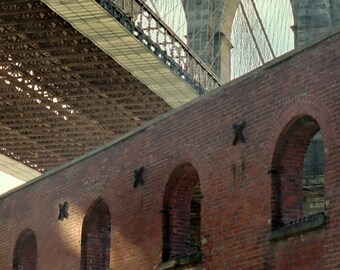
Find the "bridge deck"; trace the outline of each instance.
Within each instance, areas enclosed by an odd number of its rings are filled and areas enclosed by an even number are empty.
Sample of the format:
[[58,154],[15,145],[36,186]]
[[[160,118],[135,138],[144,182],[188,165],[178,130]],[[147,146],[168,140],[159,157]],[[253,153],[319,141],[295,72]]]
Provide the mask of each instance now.
[[[196,96],[193,90],[159,61],[155,61],[155,57],[140,44],[136,43],[131,35],[93,1],[47,1],[59,12],[67,15],[71,25],[39,0],[2,0],[0,6],[0,121],[0,152],[40,171],[47,170],[74,158],[125,133],[147,121]],[[153,91],[156,86],[173,92],[173,96],[179,96],[179,101],[167,102]],[[144,83],[137,79],[138,76],[145,76]],[[93,41],[81,34],[87,29],[87,34]],[[115,54],[116,60],[107,54]],[[77,2],[77,8],[71,5]],[[130,72],[125,66],[130,65]],[[92,4],[86,7],[85,2]]]

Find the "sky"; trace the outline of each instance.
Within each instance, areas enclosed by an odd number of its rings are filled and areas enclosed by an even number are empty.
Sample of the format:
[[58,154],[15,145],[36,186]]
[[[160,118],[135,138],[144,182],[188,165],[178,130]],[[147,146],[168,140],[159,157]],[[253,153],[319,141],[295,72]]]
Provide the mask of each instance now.
[[[257,44],[259,45],[260,51],[265,63],[273,59],[273,55],[270,53],[270,49],[264,33],[266,33],[275,56],[275,58],[293,49],[294,47],[294,34],[290,27],[294,24],[290,1],[288,0],[254,0],[258,12],[266,32],[262,30],[261,25],[252,6],[251,1],[243,1],[244,10],[247,15],[249,23],[255,35]],[[234,47],[231,52],[231,73],[232,79],[240,76],[262,65],[260,57],[250,32],[249,27],[241,8],[239,8],[236,13],[232,29],[231,42]]]

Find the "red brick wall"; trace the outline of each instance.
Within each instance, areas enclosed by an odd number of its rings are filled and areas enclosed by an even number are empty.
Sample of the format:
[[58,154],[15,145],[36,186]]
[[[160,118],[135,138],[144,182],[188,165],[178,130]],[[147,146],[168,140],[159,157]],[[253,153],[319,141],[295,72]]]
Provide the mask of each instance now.
[[195,248],[189,244],[190,240],[191,216],[191,203],[195,186],[199,183],[199,179],[196,169],[190,164],[185,163],[178,166],[171,174],[164,194],[163,210],[163,221],[164,231],[163,229],[164,238],[170,238],[168,239],[163,239],[164,252],[169,254],[170,257],[175,257],[179,255],[189,254],[196,250]]
[[[197,172],[203,196],[201,214],[201,236],[204,268],[213,270],[240,269],[340,269],[340,165],[340,87],[339,83],[340,65],[340,33],[316,45],[243,78],[224,86],[190,105],[162,118],[128,137],[48,175],[43,179],[0,199],[0,270],[12,269],[14,246],[20,234],[26,227],[35,232],[37,243],[37,269],[80,269],[82,224],[89,208],[100,196],[107,203],[111,218],[111,234],[110,267],[114,269],[130,269],[147,270],[152,269],[162,261],[163,234],[163,217],[161,213],[166,187],[172,173],[178,165],[190,162]],[[280,135],[291,121],[307,114],[317,121],[322,133],[325,147],[325,188],[329,219],[327,225],[316,230],[273,242],[269,240],[272,228],[271,221],[273,209],[272,179],[268,172],[273,164],[274,154]],[[232,125],[247,121],[244,133],[246,144],[231,145],[234,138]],[[58,221],[58,203],[69,202],[69,219]],[[143,186],[133,187],[134,170],[145,166]]]
[[108,270],[110,265],[110,246],[111,224],[110,213],[107,205],[103,200],[99,199],[94,204],[88,211],[87,215],[85,216],[83,225],[82,229],[81,250],[81,269],[88,270],[99,268],[99,269]]
[[[275,258],[276,256],[276,268],[274,269],[281,270],[291,269],[298,270],[304,269],[315,270],[324,269],[324,259],[319,255],[324,253],[324,247],[325,243],[323,239],[323,234],[317,232],[308,237],[295,237],[282,243],[277,243]],[[333,270],[334,269],[338,269],[339,266],[334,266]]]

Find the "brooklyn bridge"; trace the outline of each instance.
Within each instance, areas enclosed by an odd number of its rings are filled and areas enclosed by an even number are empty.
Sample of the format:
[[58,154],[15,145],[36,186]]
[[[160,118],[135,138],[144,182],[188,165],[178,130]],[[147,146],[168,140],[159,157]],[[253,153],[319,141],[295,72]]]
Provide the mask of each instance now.
[[148,121],[201,95],[241,75],[322,34],[330,31],[339,24],[339,3],[333,0],[330,6],[326,0],[316,4],[312,1],[266,1],[254,0],[248,1],[188,0],[176,1],[112,0],[66,0],[3,0],[0,4],[0,83],[1,87],[0,142],[1,160],[0,169],[6,173],[26,181],[126,133]]

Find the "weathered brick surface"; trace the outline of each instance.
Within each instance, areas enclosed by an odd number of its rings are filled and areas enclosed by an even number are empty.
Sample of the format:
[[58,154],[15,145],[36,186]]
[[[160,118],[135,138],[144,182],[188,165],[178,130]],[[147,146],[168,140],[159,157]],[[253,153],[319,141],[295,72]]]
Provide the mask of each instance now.
[[81,254],[81,265],[82,269],[99,269],[108,270],[110,262],[110,238],[111,224],[110,215],[108,207],[102,199],[100,199],[94,203],[94,204],[89,210],[84,219],[82,230],[82,234],[81,243],[82,247]]
[[[191,200],[194,193],[195,186],[198,184],[199,178],[196,170],[189,164],[181,164],[171,174],[166,188],[164,193],[163,210],[163,220],[164,228],[163,232],[164,236],[164,244],[163,249],[164,254],[169,253],[169,257],[184,254],[192,253],[196,249],[188,243],[190,240],[190,226],[191,222],[190,218],[191,206]],[[163,256],[163,260],[167,256]],[[167,236],[170,239],[166,239]]]
[[[320,43],[285,59],[281,62],[253,73],[219,89],[188,106],[91,155],[67,166],[11,194],[0,197],[0,270],[12,270],[13,251],[18,237],[27,227],[35,233],[37,242],[37,269],[80,269],[82,223],[89,208],[100,196],[108,206],[111,218],[111,238],[110,265],[112,269],[152,269],[161,262],[163,221],[160,211],[163,206],[165,189],[171,174],[178,165],[186,162],[192,164],[198,174],[203,196],[201,212],[201,234],[204,268],[213,270],[244,269],[340,269],[340,110],[340,34],[336,34]],[[325,187],[329,218],[328,225],[317,230],[270,243],[272,205],[272,181],[267,172],[272,165],[273,157],[278,138],[288,123],[293,119],[307,114],[316,120],[321,129],[325,147]],[[233,136],[232,124],[247,121],[244,133],[247,143],[232,146]],[[133,171],[145,166],[144,185],[133,188]],[[58,203],[69,202],[69,219],[58,221]]]

